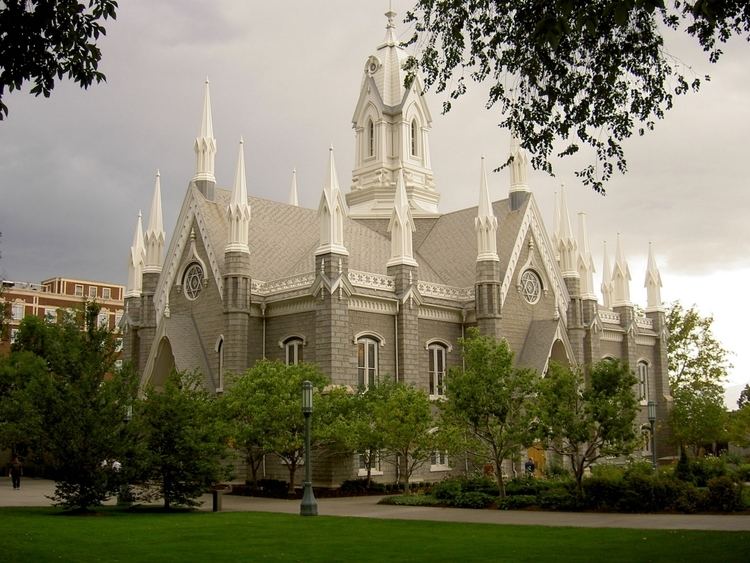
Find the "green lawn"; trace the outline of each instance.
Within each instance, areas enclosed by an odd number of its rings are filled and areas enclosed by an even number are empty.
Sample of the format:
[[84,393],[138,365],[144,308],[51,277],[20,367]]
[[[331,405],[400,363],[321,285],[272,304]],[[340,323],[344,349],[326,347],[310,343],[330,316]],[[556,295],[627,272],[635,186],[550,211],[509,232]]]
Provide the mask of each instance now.
[[62,515],[58,510],[49,508],[0,508],[3,537],[0,558],[4,562],[87,561],[352,561],[432,561],[556,561],[603,561],[607,563],[651,561],[747,561],[750,533],[724,532],[559,528],[365,519],[318,516],[313,518],[267,513],[129,513],[110,510],[87,516]]

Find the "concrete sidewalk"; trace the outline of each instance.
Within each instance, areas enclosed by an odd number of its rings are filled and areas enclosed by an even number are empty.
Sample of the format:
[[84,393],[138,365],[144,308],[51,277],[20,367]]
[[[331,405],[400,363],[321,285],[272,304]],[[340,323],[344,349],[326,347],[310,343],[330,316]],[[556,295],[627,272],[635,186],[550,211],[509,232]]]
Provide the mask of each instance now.
[[[530,511],[510,511],[423,507],[403,507],[377,504],[381,497],[347,497],[318,499],[319,515],[407,520],[420,520],[493,524],[604,528],[665,529],[735,531],[750,531],[750,515],[617,514],[605,513],[577,513]],[[0,506],[50,506],[54,485],[52,481],[36,479],[23,479],[20,490],[12,490],[9,478],[1,478],[0,483]],[[228,512],[248,511],[299,514],[300,501],[224,495],[222,499],[222,510]],[[211,495],[203,495],[201,510],[210,511],[212,506]]]

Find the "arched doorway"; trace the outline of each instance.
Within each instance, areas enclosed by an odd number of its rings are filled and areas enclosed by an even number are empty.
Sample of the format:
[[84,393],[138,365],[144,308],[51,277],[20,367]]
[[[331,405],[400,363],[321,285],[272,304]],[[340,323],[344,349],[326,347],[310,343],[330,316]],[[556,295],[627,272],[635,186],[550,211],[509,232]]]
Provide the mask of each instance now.
[[175,368],[175,362],[170,342],[168,338],[164,336],[159,343],[158,350],[151,379],[151,384],[158,389],[162,389],[166,381],[169,376]]

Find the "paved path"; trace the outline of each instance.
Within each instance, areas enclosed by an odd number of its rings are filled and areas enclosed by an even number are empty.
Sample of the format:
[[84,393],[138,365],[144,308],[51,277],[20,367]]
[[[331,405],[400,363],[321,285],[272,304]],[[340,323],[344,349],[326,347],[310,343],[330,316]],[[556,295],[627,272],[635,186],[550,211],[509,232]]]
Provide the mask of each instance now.
[[[404,507],[376,504],[381,497],[347,497],[318,499],[319,515],[390,519],[523,525],[560,526],[602,528],[673,529],[736,531],[750,531],[750,515],[686,515],[640,514],[578,513],[530,511],[475,510],[467,509],[423,507]],[[20,490],[12,490],[9,478],[1,478],[0,483],[0,506],[49,506],[51,502],[49,498],[54,489],[53,481],[24,478]],[[273,512],[299,514],[299,501],[223,495],[222,510],[229,511]],[[211,496],[204,495],[201,510],[211,510]]]

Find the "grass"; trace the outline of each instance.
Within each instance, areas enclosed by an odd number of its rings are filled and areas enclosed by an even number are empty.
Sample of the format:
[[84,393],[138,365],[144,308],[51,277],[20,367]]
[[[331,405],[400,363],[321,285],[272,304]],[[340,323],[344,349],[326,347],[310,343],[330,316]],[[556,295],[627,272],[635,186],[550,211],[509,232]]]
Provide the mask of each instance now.
[[567,528],[386,520],[320,516],[313,518],[271,513],[132,513],[106,509],[93,515],[81,516],[65,515],[53,508],[0,508],[0,518],[5,533],[0,558],[3,562],[172,561],[442,561],[606,561],[612,563],[619,561],[747,561],[747,547],[750,543],[750,533],[736,532],[677,531]]

